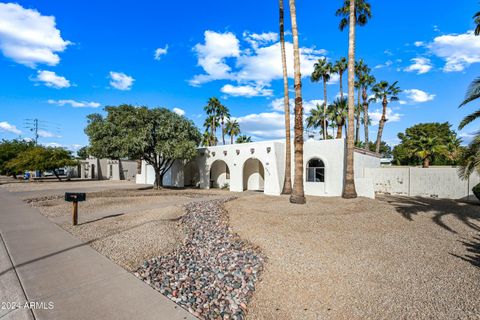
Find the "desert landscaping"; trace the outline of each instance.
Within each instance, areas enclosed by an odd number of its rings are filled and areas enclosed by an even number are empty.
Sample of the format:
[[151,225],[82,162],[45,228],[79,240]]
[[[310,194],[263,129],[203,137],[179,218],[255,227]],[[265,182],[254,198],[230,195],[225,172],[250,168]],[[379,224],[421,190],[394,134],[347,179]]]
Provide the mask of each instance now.
[[[450,200],[380,196],[376,199],[359,198],[349,201],[336,197],[328,198],[309,197],[306,206],[290,204],[287,197],[273,197],[254,192],[232,193],[220,190],[176,189],[151,190],[126,182],[88,184],[93,191],[87,194],[87,201],[80,205],[79,226],[72,227],[70,219],[70,203],[64,202],[57,186],[69,187],[69,183],[49,182],[8,184],[1,186],[22,196],[25,203],[36,208],[50,220],[156,289],[200,318],[215,318],[229,314],[239,319],[380,319],[384,318],[447,319],[474,319],[479,313],[479,258],[480,208],[479,204]],[[72,187],[83,186],[73,181]],[[38,188],[42,183],[49,188]]]

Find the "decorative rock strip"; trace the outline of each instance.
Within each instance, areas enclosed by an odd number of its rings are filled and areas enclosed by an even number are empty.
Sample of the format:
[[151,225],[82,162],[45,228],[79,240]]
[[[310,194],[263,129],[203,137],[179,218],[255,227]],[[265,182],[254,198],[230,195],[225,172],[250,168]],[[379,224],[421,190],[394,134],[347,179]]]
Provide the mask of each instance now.
[[203,201],[191,203],[185,206],[186,212],[181,221],[185,229],[186,237],[182,246],[168,255],[145,261],[144,265],[136,271],[135,275],[166,296],[198,317],[204,319],[245,319],[247,304],[255,289],[255,284],[263,267],[264,259],[257,249],[232,232],[228,224],[228,216],[222,204],[232,198],[224,200]]

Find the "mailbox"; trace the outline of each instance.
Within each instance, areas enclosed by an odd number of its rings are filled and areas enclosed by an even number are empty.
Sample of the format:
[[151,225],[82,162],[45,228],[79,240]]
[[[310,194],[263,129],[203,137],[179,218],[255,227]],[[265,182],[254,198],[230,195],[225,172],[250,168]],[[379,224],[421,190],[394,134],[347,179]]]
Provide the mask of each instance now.
[[70,202],[78,202],[85,201],[86,199],[86,193],[78,193],[66,192],[65,195],[65,201]]

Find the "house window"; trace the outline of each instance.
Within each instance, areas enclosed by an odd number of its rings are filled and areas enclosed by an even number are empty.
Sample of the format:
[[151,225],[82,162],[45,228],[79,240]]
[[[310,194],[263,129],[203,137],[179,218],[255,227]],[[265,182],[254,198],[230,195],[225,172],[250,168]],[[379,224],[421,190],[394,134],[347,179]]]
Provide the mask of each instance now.
[[315,158],[310,160],[307,164],[306,172],[306,176],[307,182],[325,182],[325,166],[323,161]]

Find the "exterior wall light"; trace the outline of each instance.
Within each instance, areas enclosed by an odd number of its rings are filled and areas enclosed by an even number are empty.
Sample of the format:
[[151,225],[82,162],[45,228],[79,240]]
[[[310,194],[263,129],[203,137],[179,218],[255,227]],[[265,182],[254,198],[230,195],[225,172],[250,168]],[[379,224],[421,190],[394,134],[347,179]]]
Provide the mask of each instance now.
[[216,153],[214,151],[213,153],[212,151],[212,155],[214,158]]
[[267,147],[267,153],[270,153],[271,151],[271,147]]
[[250,149],[251,154],[253,154],[255,151],[255,149],[253,148]]
[[240,154],[240,150],[238,148],[236,151],[237,156],[238,155]]
[[227,154],[227,150],[224,150],[223,153],[226,157]]

